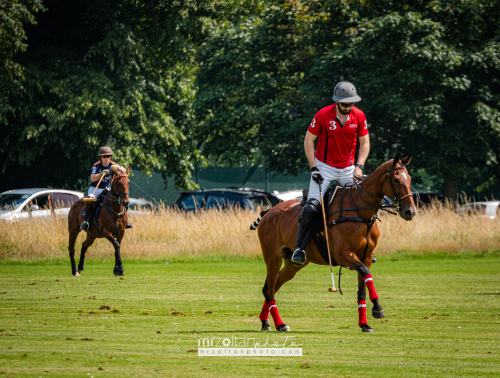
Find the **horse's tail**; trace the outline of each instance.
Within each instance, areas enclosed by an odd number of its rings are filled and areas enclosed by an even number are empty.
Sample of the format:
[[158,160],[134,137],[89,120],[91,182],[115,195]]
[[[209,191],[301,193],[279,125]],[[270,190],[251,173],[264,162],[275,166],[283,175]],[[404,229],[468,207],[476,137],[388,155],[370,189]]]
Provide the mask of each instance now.
[[270,209],[265,210],[261,211],[260,215],[255,222],[251,224],[250,229],[251,230],[256,230],[260,221],[262,218]]

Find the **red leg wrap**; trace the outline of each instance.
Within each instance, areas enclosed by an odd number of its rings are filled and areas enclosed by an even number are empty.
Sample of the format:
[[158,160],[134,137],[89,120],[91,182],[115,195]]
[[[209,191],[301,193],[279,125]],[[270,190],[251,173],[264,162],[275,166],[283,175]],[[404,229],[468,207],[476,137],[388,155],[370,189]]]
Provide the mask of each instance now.
[[264,304],[262,310],[259,316],[260,320],[268,320],[269,316],[269,307],[265,299]]
[[378,298],[378,296],[375,290],[373,281],[372,276],[371,274],[367,274],[363,279],[365,282],[365,284],[369,292],[370,301],[374,301],[373,300]]
[[359,322],[359,323],[360,328],[363,324],[367,324],[366,311],[366,301],[364,300],[356,302],[358,303]]
[[282,324],[283,324],[283,322],[280,317],[277,306],[276,307],[275,300],[272,300],[272,301],[268,303],[269,308],[269,312],[271,313],[276,329]]

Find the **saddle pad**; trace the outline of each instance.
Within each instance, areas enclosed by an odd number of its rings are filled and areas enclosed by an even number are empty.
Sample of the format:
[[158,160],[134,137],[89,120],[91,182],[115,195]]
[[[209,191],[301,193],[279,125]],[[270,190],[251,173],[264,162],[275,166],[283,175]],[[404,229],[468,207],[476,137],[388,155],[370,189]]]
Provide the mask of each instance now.
[[[312,236],[313,241],[315,245],[323,259],[326,263],[329,263],[328,252],[327,244],[326,241],[325,236],[321,233],[319,233]],[[339,264],[334,260],[333,255],[331,258],[332,262],[332,266],[338,266]]]

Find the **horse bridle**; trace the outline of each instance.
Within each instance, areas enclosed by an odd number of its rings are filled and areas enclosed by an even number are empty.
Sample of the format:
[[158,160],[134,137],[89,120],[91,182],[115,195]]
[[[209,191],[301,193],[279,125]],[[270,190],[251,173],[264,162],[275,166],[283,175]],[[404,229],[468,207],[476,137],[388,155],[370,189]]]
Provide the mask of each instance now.
[[118,202],[120,206],[122,203],[122,196],[125,195],[129,195],[129,192],[121,192],[118,190],[117,183],[117,179],[115,182],[115,178],[124,177],[128,177],[128,175],[124,174],[119,174],[114,176],[112,182],[111,186],[112,188],[114,182],[115,184],[115,186],[118,197],[114,197],[111,193],[111,190],[109,194],[112,198],[112,201]]
[[399,205],[399,202],[408,197],[413,195],[412,194],[410,190],[410,193],[405,195],[402,197],[397,193],[395,189],[393,184],[393,180],[391,180],[390,173],[390,172],[400,170],[406,169],[406,166],[402,164],[400,165],[402,166],[398,167],[389,168],[391,164],[388,164],[388,165],[385,178],[383,183],[382,186],[384,185],[386,180],[388,179],[391,188],[394,196],[394,200],[393,200],[396,205]]

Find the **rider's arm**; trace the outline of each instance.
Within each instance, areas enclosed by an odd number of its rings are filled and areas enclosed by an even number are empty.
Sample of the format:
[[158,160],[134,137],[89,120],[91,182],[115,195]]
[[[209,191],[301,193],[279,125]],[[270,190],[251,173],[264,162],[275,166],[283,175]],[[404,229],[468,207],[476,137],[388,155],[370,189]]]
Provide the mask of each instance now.
[[99,180],[103,175],[103,173],[99,173],[97,174],[91,174],[91,182],[95,182]]
[[367,135],[361,136],[359,138],[360,146],[358,155],[357,164],[359,164],[364,165],[368,156],[370,149],[370,145],[369,134],[365,134]]
[[304,148],[309,164],[311,168],[316,166],[315,157],[315,148],[314,143],[317,137],[318,136],[311,133],[311,132],[307,131],[305,136],[304,143]]

